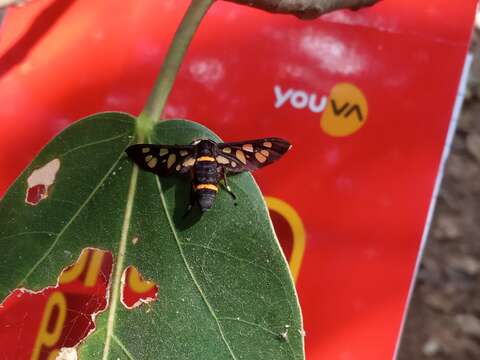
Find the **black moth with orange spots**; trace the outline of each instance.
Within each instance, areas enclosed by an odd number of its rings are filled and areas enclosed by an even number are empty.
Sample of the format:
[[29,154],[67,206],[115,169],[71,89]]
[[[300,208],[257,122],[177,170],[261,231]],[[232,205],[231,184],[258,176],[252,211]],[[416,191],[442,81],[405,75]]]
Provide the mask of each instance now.
[[226,174],[231,173],[238,173],[246,171],[253,171],[261,167],[268,165],[277,160],[290,149],[291,145],[288,141],[278,138],[266,138],[239,142],[217,143],[208,139],[195,140],[191,145],[174,145],[140,144],[132,145],[125,150],[128,155],[140,168],[161,176],[166,176],[177,173],[184,174],[192,174],[192,186],[191,199],[189,208],[197,201],[202,212],[212,208],[219,186],[219,182],[223,178],[226,190],[235,198],[227,183]]

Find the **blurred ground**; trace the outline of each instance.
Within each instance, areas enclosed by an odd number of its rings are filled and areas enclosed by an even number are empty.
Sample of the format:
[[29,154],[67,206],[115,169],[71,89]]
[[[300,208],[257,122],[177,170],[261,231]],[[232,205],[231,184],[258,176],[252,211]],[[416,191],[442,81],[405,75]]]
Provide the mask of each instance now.
[[401,345],[398,360],[409,360],[480,359],[480,123],[478,119],[480,115],[480,32],[477,28],[471,48],[475,58],[471,71],[467,94],[450,156],[447,162],[445,174],[435,212],[434,219],[409,312]]

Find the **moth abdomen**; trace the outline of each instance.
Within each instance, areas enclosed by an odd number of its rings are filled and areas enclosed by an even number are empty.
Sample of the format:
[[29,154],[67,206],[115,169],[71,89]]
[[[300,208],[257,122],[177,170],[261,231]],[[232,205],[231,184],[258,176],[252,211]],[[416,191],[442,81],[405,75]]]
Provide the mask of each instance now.
[[194,168],[194,178],[196,197],[199,207],[202,212],[210,210],[214,203],[218,189],[218,185],[219,177],[217,169],[217,164],[213,155],[214,150],[209,142],[201,142],[200,144],[199,155],[196,160]]
[[196,195],[199,206],[201,211],[203,212],[207,211],[211,209],[214,203],[218,189],[217,184],[209,183],[203,183],[195,186]]

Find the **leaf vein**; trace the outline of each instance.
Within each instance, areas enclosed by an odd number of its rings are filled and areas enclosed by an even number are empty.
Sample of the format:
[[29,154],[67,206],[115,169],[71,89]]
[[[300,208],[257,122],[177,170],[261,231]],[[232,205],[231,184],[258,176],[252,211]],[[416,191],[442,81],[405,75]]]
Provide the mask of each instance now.
[[238,360],[234,353],[223,331],[223,329],[217,316],[214,310],[208,300],[205,293],[200,285],[197,280],[185,256],[182,246],[182,244],[175,229],[173,222],[167,208],[166,202],[160,182],[158,176],[156,176],[156,181],[160,199],[170,228],[172,232],[179,250],[181,257],[188,272],[207,307],[214,320],[216,323],[219,333],[231,356],[234,360]]
[[57,235],[57,233],[45,231],[33,231],[29,232],[24,232],[8,235],[1,238],[0,237],[0,241],[2,241],[8,239],[22,236],[26,235],[43,234],[52,236],[53,235]]
[[[221,317],[217,318],[221,321],[223,320],[232,321],[236,321],[249,325],[253,327],[256,327],[262,330],[275,336],[280,339],[282,334],[278,333],[275,332],[259,324],[245,320],[239,318],[225,317]],[[289,351],[293,357],[293,359],[297,359],[294,351],[289,341],[287,339],[286,342],[288,346]]]
[[58,234],[50,246],[37,262],[33,265],[29,271],[22,280],[18,283],[17,287],[22,286],[29,277],[36,269],[48,256],[54,248],[62,236],[65,232],[78,216],[93,197],[107,179],[118,163],[123,156],[123,149],[119,156],[104,176],[95,187],[86,199],[80,206],[72,217]]
[[[267,272],[271,274],[278,282],[282,288],[286,298],[288,299],[288,294],[286,290],[282,281],[275,272],[268,268],[258,264],[254,262],[228,253],[219,249],[216,249],[206,245],[189,242],[183,242],[180,244],[187,246],[199,247],[214,252],[218,253],[226,257],[229,257],[236,260],[250,264]],[[291,319],[291,315],[293,314],[292,304],[287,300],[290,310],[289,318]]]
[[279,333],[275,332],[272,330],[268,329],[268,328],[256,323],[245,320],[239,318],[227,317],[219,317],[218,320],[223,321],[221,320],[236,321],[243,323],[256,327],[257,327],[265,331],[266,332],[276,336],[279,336]]
[[91,146],[97,145],[103,143],[109,142],[126,136],[126,135],[130,133],[130,130],[119,135],[101,140],[89,143],[83,144],[69,150],[64,153],[61,154],[57,157],[64,157],[69,154],[78,150]]
[[135,360],[135,358],[133,356],[124,345],[120,340],[118,337],[113,334],[112,333],[112,337],[113,339],[122,350],[125,354],[130,360]]

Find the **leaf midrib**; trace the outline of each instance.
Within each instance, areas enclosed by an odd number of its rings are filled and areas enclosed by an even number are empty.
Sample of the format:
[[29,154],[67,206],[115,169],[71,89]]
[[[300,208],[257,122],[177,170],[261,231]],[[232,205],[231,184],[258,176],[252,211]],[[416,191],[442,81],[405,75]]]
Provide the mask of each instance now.
[[114,276],[112,280],[112,285],[111,302],[109,309],[105,339],[105,343],[102,358],[104,360],[108,359],[109,351],[110,353],[111,340],[114,336],[114,328],[116,317],[116,311],[118,305],[123,267],[126,254],[126,248],[128,235],[131,222],[134,201],[137,185],[139,170],[138,166],[134,165],[133,164],[127,196],[127,199],[118,248],[117,259]]

